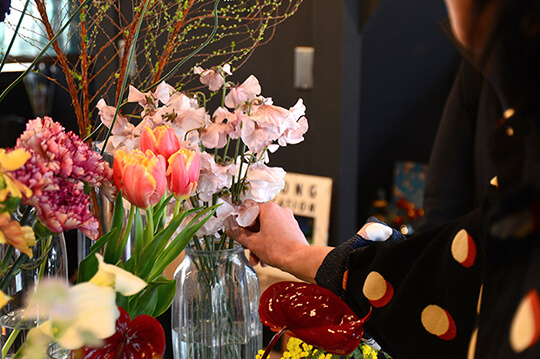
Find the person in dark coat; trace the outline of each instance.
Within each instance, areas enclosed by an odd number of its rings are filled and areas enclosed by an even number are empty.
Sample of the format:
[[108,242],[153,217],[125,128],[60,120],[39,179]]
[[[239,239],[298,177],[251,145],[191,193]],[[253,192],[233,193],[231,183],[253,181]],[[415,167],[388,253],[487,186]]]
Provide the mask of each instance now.
[[[366,329],[384,349],[396,358],[540,358],[540,101],[540,0],[446,0],[453,39],[464,57],[464,62],[449,100],[432,161],[441,165],[431,169],[434,209],[432,228],[406,239],[397,231],[371,218],[352,239],[335,248],[309,246],[290,211],[271,203],[261,205],[258,230],[235,228],[228,233],[252,251],[252,264],[259,260],[287,271],[301,279],[316,283],[337,293],[361,318],[372,310]],[[472,179],[479,184],[461,190],[456,184]],[[471,97],[462,95],[470,88],[476,89]]]

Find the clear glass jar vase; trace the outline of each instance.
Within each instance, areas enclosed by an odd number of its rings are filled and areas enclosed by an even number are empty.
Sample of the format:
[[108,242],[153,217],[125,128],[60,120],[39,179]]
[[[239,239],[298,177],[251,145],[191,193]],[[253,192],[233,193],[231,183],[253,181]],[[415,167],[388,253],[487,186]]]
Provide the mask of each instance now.
[[38,308],[32,308],[34,313],[38,313],[39,318],[26,318],[27,302],[35,290],[39,281],[44,279],[51,278],[61,279],[67,282],[68,268],[66,245],[64,236],[62,232],[39,240],[33,248],[33,258],[28,258],[21,265],[17,265],[22,254],[17,250],[10,249],[7,244],[0,245],[0,251],[2,258],[7,255],[12,256],[9,271],[2,280],[6,282],[5,293],[13,298],[0,310],[1,346],[5,352],[7,358],[13,357],[25,341],[28,331],[39,324],[40,319],[46,320],[47,313],[41,313]]
[[262,347],[262,325],[259,318],[258,310],[260,291],[257,275],[249,264],[241,247],[231,249],[217,250],[197,250],[186,248],[184,259],[176,271],[175,276],[177,283],[176,295],[172,307],[172,340],[175,359],[253,359]]

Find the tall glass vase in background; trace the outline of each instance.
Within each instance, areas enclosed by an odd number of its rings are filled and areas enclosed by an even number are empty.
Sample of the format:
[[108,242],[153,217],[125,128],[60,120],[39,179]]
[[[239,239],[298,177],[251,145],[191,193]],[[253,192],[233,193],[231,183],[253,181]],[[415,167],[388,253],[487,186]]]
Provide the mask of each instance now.
[[[33,258],[28,258],[19,268],[8,274],[9,282],[5,289],[6,294],[13,298],[7,305],[3,307],[0,314],[1,336],[1,348],[9,348],[6,352],[7,358],[12,357],[25,341],[26,335],[31,328],[39,324],[39,319],[25,319],[26,304],[25,299],[32,295],[39,281],[48,278],[60,278],[67,281],[68,273],[68,265],[65,239],[62,232],[39,240],[33,248]],[[2,244],[0,250],[2,259],[7,253],[8,245]],[[22,254],[15,249],[11,266]],[[37,307],[37,312],[45,317],[47,313],[40,313]]]
[[249,265],[242,248],[238,246],[232,249],[216,250],[197,250],[186,248],[184,259],[176,271],[177,289],[172,308],[172,339],[175,359],[253,359],[262,345],[262,326],[258,313],[258,306],[260,295],[259,283],[255,271]]

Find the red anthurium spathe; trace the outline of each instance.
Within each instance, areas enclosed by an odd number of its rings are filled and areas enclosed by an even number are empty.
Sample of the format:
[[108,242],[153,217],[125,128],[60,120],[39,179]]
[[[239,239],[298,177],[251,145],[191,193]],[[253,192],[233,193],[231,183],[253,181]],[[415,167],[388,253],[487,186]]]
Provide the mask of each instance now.
[[153,130],[147,127],[143,129],[139,142],[140,148],[145,153],[147,149],[152,151],[156,155],[161,154],[167,161],[170,156],[177,152],[180,148],[180,143],[174,129],[168,126],[165,125],[154,128]]
[[201,162],[199,153],[185,149],[181,149],[172,155],[169,159],[169,165],[167,169],[167,181],[170,192],[174,193],[177,199],[185,199],[191,196],[195,190],[200,173]]
[[129,316],[122,308],[118,307],[120,311],[120,316],[116,322],[116,333],[112,336],[104,340],[104,345],[98,348],[84,347],[76,351],[72,352],[72,358],[81,359],[162,359],[165,348],[165,333],[160,323],[153,317],[146,315],[140,315],[131,321]]
[[369,319],[370,313],[364,318],[360,319],[340,298],[330,291],[314,284],[294,282],[279,282],[269,287],[261,296],[259,312],[262,323],[275,331],[289,330],[295,336],[305,342],[329,353],[337,355],[346,355],[352,353],[358,346],[362,336],[364,323]]
[[113,177],[115,186],[122,191],[124,197],[134,205],[140,208],[146,209],[158,203],[164,194],[167,188],[166,173],[166,162],[163,156],[155,154],[148,150],[144,153],[139,150],[133,150],[128,156],[124,151],[120,150],[115,153],[113,172]]

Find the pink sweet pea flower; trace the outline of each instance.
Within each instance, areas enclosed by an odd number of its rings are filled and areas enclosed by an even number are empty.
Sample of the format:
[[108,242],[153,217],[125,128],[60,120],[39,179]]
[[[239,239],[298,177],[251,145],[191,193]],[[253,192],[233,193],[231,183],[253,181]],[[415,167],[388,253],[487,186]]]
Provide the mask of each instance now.
[[133,150],[128,156],[124,151],[120,150],[115,154],[113,170],[113,176],[115,185],[123,194],[126,199],[137,207],[145,209],[157,204],[166,191],[167,184],[166,177],[166,162],[164,157],[160,155],[154,155],[154,153],[148,150],[144,153],[139,150]]
[[167,170],[167,180],[170,191],[175,194],[177,199],[185,199],[190,197],[195,190],[200,173],[200,156],[197,152],[184,149],[181,149],[169,158],[169,166]]
[[241,104],[247,101],[251,101],[257,97],[260,94],[262,90],[258,80],[255,76],[251,75],[251,76],[243,82],[240,86],[232,88],[225,98],[225,105],[229,108],[235,109]]
[[[224,82],[224,78],[222,74],[214,69],[204,70],[202,67],[196,66],[194,68],[194,73],[200,75],[200,82],[205,85],[207,85],[210,91],[217,91],[223,86]],[[231,73],[227,70],[231,67],[226,65],[223,67],[223,71],[228,74]]]
[[150,150],[156,155],[162,155],[167,161],[169,157],[180,149],[180,142],[173,128],[165,125],[163,125],[152,130],[148,127],[144,128],[141,134],[140,141],[139,143],[141,151],[146,152],[146,150]]

